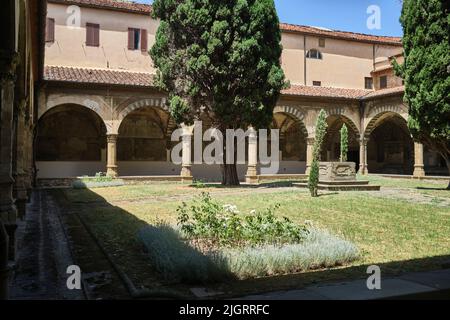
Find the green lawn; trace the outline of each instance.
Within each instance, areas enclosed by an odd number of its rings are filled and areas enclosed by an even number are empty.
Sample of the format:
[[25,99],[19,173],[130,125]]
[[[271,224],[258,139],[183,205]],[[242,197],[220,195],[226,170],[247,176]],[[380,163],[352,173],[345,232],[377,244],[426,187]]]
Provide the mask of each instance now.
[[442,261],[450,259],[450,191],[443,190],[447,185],[447,181],[437,182],[390,179],[370,176],[371,183],[382,185],[382,192],[356,192],[324,193],[318,198],[311,198],[306,190],[292,188],[283,183],[254,188],[246,187],[226,189],[215,186],[199,189],[176,183],[164,183],[84,190],[64,190],[69,205],[77,209],[103,244],[113,255],[118,263],[137,285],[152,286],[170,286],[170,283],[163,283],[151,269],[140,244],[136,240],[136,232],[147,224],[154,224],[160,221],[176,223],[176,208],[183,202],[202,192],[209,192],[225,204],[235,204],[244,213],[253,209],[264,208],[277,203],[282,204],[278,213],[300,223],[307,220],[319,227],[327,229],[355,243],[362,253],[361,259],[352,265],[333,270],[311,272],[303,274],[230,283],[218,285],[216,289],[231,295],[259,291],[267,291],[301,286],[312,282],[328,280],[365,277],[365,265],[379,264],[385,274],[394,274],[399,272],[439,268]]

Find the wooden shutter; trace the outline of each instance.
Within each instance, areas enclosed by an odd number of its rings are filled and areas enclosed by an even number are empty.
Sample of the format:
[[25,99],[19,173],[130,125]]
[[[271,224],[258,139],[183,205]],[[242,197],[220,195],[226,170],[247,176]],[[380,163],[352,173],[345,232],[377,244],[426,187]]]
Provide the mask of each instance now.
[[95,24],[93,27],[93,41],[94,39],[93,45],[95,46],[99,46],[100,44],[100,26],[99,24]]
[[97,24],[87,23],[86,26],[86,45],[89,46],[99,46],[99,40],[100,26]]
[[46,36],[45,41],[48,42],[54,42],[55,38],[55,19],[53,18],[47,18],[46,25]]
[[128,49],[130,50],[134,50],[134,30],[133,28],[129,28],[128,31]]
[[143,29],[141,31],[141,51],[143,52],[147,52],[148,50],[148,41],[147,30]]

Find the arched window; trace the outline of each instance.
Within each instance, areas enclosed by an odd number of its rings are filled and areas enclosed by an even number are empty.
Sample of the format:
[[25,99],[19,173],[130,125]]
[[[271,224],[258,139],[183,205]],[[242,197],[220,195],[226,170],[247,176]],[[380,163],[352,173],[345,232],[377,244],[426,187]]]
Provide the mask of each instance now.
[[319,51],[315,49],[312,49],[308,51],[306,56],[307,58],[316,59],[320,59],[321,61],[322,57],[322,53]]

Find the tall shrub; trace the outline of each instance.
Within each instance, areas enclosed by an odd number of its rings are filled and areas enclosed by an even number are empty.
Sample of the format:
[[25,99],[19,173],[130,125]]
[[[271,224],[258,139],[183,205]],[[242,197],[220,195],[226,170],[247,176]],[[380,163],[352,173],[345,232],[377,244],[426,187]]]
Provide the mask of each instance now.
[[341,144],[340,151],[340,160],[341,162],[345,162],[347,161],[348,147],[348,129],[346,125],[344,124],[340,131]]
[[310,172],[308,185],[312,197],[318,197],[319,172],[319,163],[321,159],[321,154],[323,141],[327,131],[328,125],[326,121],[326,112],[322,109],[319,114],[318,118],[316,122],[315,139],[313,149],[313,159]]

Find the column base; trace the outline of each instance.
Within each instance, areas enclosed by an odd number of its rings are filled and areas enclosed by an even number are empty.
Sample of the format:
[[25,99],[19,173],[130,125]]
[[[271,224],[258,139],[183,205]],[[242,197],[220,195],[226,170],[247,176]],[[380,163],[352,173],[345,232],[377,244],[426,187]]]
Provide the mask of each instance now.
[[358,171],[358,174],[361,175],[367,175],[369,174],[368,169],[367,167],[361,167],[361,165]]
[[193,182],[193,178],[192,173],[191,166],[183,166],[181,172],[180,177],[181,175],[181,181],[184,183],[191,183]]
[[118,166],[109,166],[107,167],[107,171],[106,175],[113,178],[117,178],[118,176]]
[[413,177],[416,178],[420,179],[425,177],[426,175],[425,171],[423,166],[416,166],[413,174]]
[[12,223],[14,224],[4,224],[5,230],[8,236],[8,258],[10,261],[14,261],[16,256],[16,242],[15,233],[18,227],[16,223]]
[[249,184],[258,184],[259,182],[257,166],[249,166],[247,170],[246,177],[246,183]]
[[246,183],[249,184],[255,185],[259,184],[259,179],[257,175],[246,175]]

